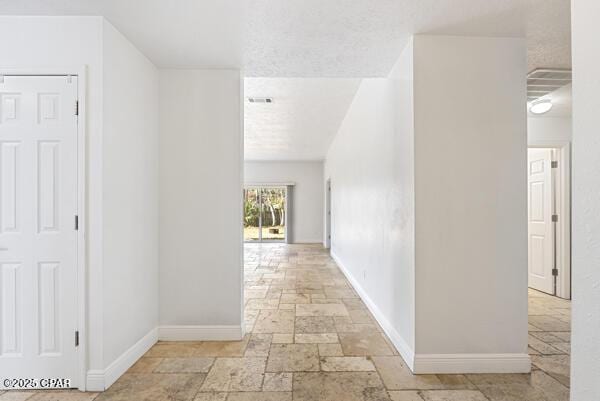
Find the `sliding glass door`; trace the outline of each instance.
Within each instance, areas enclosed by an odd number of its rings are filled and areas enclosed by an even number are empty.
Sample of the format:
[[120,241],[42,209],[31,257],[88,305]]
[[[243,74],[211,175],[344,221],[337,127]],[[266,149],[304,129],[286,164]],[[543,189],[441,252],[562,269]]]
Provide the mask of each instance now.
[[244,240],[248,242],[283,242],[286,238],[286,187],[249,187],[244,189]]
[[285,188],[267,188],[261,188],[261,199],[262,203],[261,214],[261,236],[263,241],[285,241],[285,200],[286,192]]
[[258,241],[261,239],[260,230],[260,190],[256,188],[244,188],[244,241]]

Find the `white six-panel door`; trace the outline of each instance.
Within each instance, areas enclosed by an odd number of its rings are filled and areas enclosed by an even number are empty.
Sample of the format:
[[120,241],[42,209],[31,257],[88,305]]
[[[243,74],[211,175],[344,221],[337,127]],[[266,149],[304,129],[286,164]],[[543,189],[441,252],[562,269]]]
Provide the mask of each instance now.
[[77,356],[74,336],[77,326],[77,232],[75,228],[75,216],[77,212],[77,118],[75,111],[77,95],[77,78],[61,76],[4,76],[0,83],[0,378],[69,378],[73,387],[77,385]]
[[552,150],[544,148],[529,148],[528,153],[528,275],[529,287],[548,293],[553,294],[554,290],[554,278],[552,273],[554,258],[554,244],[552,216],[553,212],[552,175],[551,165],[552,157]]

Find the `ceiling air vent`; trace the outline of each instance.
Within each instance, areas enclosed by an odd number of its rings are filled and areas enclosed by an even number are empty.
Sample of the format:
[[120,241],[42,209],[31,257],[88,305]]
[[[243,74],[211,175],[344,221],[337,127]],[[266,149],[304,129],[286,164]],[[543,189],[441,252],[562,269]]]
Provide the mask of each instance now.
[[273,98],[267,97],[248,97],[248,102],[251,103],[271,103],[273,102]]
[[563,69],[536,69],[529,73],[527,77],[527,92],[528,102],[534,101],[553,92],[558,89],[572,82],[572,71]]

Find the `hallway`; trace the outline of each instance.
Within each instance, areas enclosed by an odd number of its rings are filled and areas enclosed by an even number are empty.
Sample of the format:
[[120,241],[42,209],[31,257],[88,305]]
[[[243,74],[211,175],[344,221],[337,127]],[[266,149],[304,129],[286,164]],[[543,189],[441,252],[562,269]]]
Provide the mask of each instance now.
[[215,401],[400,401],[568,401],[570,326],[570,302],[531,290],[529,299],[530,331],[529,341],[533,364],[532,375],[412,375],[325,249],[318,245],[248,244],[245,249],[246,338],[239,342],[196,342],[158,343],[106,392],[99,395],[79,392],[9,392],[0,395],[0,400],[71,400],[134,401],[138,400]]
[[251,401],[600,401],[600,151],[600,77],[600,0],[522,0],[254,1],[216,0],[130,1],[108,0],[0,0],[0,33],[4,38],[0,79],[0,401],[82,401],[86,400]]

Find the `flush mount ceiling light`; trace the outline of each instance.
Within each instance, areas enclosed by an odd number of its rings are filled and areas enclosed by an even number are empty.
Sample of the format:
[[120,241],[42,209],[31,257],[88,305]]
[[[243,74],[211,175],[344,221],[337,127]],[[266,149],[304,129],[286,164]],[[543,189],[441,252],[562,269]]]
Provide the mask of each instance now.
[[273,102],[273,98],[267,97],[248,97],[248,102],[251,103],[271,103]]
[[531,103],[529,110],[532,114],[534,114],[538,115],[546,113],[552,109],[553,105],[551,99],[542,99]]

